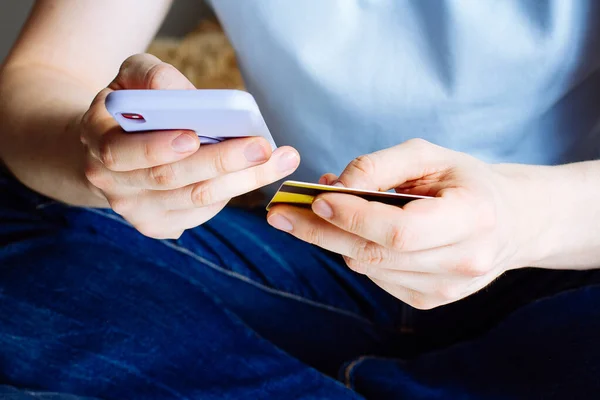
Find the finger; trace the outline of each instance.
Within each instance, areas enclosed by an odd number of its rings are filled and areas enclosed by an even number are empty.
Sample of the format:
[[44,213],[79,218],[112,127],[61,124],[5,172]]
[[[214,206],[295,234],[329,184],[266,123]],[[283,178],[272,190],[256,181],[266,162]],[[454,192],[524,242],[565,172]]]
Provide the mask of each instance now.
[[477,252],[479,246],[472,243],[446,246],[433,249],[411,252],[387,252],[384,260],[375,264],[369,261],[368,254],[360,254],[366,249],[360,249],[347,261],[353,270],[368,275],[374,275],[374,271],[383,270],[402,272],[413,272],[470,278],[477,278],[495,273],[494,260],[485,252]]
[[139,192],[141,189],[126,185],[122,185],[115,179],[116,173],[107,169],[101,162],[94,157],[86,157],[84,172],[86,178],[95,188],[100,189],[103,195],[110,197],[121,196],[132,196]]
[[201,225],[212,218],[226,206],[227,202],[222,202],[206,207],[188,210],[167,212],[162,214],[157,219],[157,215],[149,216],[146,218],[140,218],[135,221],[131,221],[138,231],[146,236],[158,239],[177,239],[187,230]]
[[265,162],[271,157],[272,151],[268,142],[263,137],[253,137],[227,140],[223,142],[202,147],[192,155],[178,162],[167,164],[163,164],[150,168],[127,172],[115,173],[115,179],[122,184],[137,188],[159,190],[169,190],[183,187],[194,183],[211,179],[223,175],[259,165]]
[[382,270],[378,270],[373,274],[367,276],[381,287],[417,308],[428,309],[452,303],[461,300],[482,289],[489,285],[492,279],[486,276],[474,279],[467,279],[455,276]]
[[171,65],[163,62],[158,58],[149,54],[137,54],[130,57],[124,61],[117,76],[109,87],[114,90],[127,89],[195,89],[194,85],[178,70]]
[[312,209],[316,214],[340,228],[391,249],[395,251],[418,251],[453,244],[465,239],[479,230],[481,223],[479,217],[480,213],[473,209],[472,204],[450,192],[446,192],[443,197],[414,200],[401,208],[373,201],[368,201],[356,196],[337,193],[327,193],[317,196],[312,205]]
[[317,217],[309,210],[282,204],[274,207],[270,210],[267,216],[267,220],[269,224],[277,229],[288,232],[299,239],[335,253],[351,257],[355,257],[355,247],[366,247],[366,243],[365,239],[344,231],[325,221]]
[[329,185],[331,185],[338,179],[337,175],[336,175],[332,173],[327,173],[322,176],[321,177],[318,182],[320,184]]
[[196,134],[190,131],[175,130],[138,133],[125,133],[109,114],[104,105],[104,100],[110,91],[106,89],[99,93],[94,100],[90,108],[83,118],[82,123],[82,140],[88,147],[92,155],[110,170],[115,171],[130,171],[143,168],[148,168],[181,160],[193,153],[199,148],[200,142]]
[[277,205],[270,210],[267,216],[268,222],[276,228],[287,232],[304,241],[345,256],[348,266],[356,272],[367,275],[373,275],[373,271],[384,269],[392,271],[406,271],[410,272],[447,274],[458,273],[472,274],[477,276],[484,272],[484,268],[479,269],[479,265],[486,265],[485,263],[477,264],[477,260],[471,255],[467,255],[461,250],[450,246],[422,252],[416,252],[398,253],[339,228],[321,219],[309,210],[287,205]]
[[392,270],[379,268],[369,269],[369,273],[365,274],[371,279],[375,279],[380,282],[386,282],[392,285],[399,286],[440,299],[451,300],[456,300],[465,296],[468,282],[467,278],[450,275],[444,275],[428,273]]
[[96,96],[84,118],[84,125],[82,141],[90,147],[91,153],[103,163],[109,169],[115,171],[129,171],[174,162],[184,158],[198,149],[200,142],[196,134],[192,132],[180,131],[147,132],[139,134],[126,134],[121,130],[105,108],[105,101],[108,94],[114,90],[125,89],[195,89],[190,81],[179,71],[174,67],[149,54],[139,54],[128,58],[122,65],[117,76],[107,89],[103,90]]
[[205,207],[198,208],[187,210],[177,210],[166,212],[170,222],[186,230],[200,226],[211,219],[223,209],[227,205],[228,201],[223,201],[221,202],[215,203]]
[[[393,266],[398,266],[402,256],[374,243],[340,229],[315,216],[310,210],[287,205],[277,205],[271,209],[267,217],[269,223],[276,228],[287,232],[304,241],[341,255],[345,256],[348,261],[348,266],[356,272],[366,275],[370,270],[380,268],[389,268]],[[403,262],[402,267],[412,271],[418,271],[418,266]]]
[[154,213],[152,215],[140,213],[126,219],[143,235],[156,239],[178,239],[186,230],[194,228],[201,225],[213,217],[223,209],[227,203],[225,202],[218,204],[214,204],[208,207],[199,208],[190,210],[169,212],[164,212],[160,214]]
[[426,295],[415,290],[411,289],[385,281],[374,278],[369,278],[378,286],[402,302],[421,310],[428,310],[436,307],[439,304]]
[[[445,304],[440,300],[436,299],[432,296],[398,285],[382,280],[374,278],[370,278],[374,283],[393,296],[405,303],[415,308],[422,310],[429,310]],[[451,303],[449,301],[445,303]]]
[[206,206],[233,198],[252,191],[277,181],[290,174],[297,168],[300,160],[297,151],[290,147],[285,146],[277,149],[266,163],[228,174],[170,191],[151,191],[147,199],[163,208],[171,210],[186,209]]
[[109,169],[116,172],[123,171],[130,171],[155,167],[161,165],[175,162],[185,158],[194,153],[200,146],[200,140],[194,132],[181,130],[159,131],[139,133],[125,133],[120,129],[114,129],[103,135],[98,142],[98,147],[92,150],[95,156]]
[[387,191],[398,186],[407,181],[434,174],[448,167],[450,158],[454,154],[459,154],[419,139],[413,139],[394,147],[358,157],[347,166],[340,176],[338,182],[346,187],[373,190]]

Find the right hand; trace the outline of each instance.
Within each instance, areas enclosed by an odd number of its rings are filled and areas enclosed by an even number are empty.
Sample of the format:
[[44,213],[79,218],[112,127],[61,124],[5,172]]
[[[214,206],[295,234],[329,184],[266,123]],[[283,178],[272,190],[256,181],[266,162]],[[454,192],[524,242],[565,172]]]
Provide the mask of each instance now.
[[282,179],[295,171],[300,161],[298,152],[290,147],[281,147],[273,152],[267,140],[261,137],[254,137],[228,140],[221,143],[201,146],[196,133],[188,131],[163,131],[134,134],[124,132],[105,109],[105,97],[114,90],[127,89],[194,89],[193,85],[175,68],[148,54],[131,56],[123,63],[117,76],[109,86],[98,94],[81,121],[81,139],[86,149],[85,175],[92,188],[98,195],[107,200],[111,208],[122,216],[144,235],[158,239],[177,238],[186,230],[202,224],[210,219],[223,209],[230,199]]

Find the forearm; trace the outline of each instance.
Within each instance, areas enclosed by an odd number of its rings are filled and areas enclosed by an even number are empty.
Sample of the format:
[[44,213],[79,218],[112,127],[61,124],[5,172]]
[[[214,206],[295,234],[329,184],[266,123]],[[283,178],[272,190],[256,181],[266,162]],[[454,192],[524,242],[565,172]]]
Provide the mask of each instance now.
[[591,161],[558,166],[545,167],[541,166],[501,165],[496,167],[515,184],[510,186],[514,192],[511,197],[515,199],[513,207],[517,216],[519,235],[523,235],[522,258],[528,266],[555,269],[587,269],[600,268],[600,161]]
[[79,139],[78,122],[87,109],[95,94],[93,90],[62,72],[40,66],[6,68],[0,75],[0,158],[5,166],[24,184],[37,192],[66,203],[83,206],[106,206],[105,201],[92,192],[86,182],[83,172],[83,148]]
[[27,21],[0,74],[0,160],[21,181],[32,189],[56,199],[75,205],[104,206],[104,201],[90,191],[83,177],[83,148],[79,141],[78,121],[88,108],[94,96],[114,78],[120,65],[128,56],[143,51],[155,34],[170,5],[172,0],[158,0],[150,2],[142,0],[112,0],[75,2],[67,0],[37,0]]

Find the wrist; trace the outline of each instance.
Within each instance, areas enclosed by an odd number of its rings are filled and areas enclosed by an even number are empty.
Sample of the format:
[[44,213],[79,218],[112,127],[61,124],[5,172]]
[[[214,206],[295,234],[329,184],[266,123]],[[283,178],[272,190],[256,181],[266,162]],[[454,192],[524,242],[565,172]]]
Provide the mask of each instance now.
[[530,267],[561,269],[582,269],[600,265],[598,250],[600,238],[596,231],[600,214],[598,198],[600,198],[600,185],[594,181],[594,176],[598,176],[598,166],[597,161],[557,166],[539,166],[503,164],[493,166],[505,183],[504,197],[513,215],[513,233],[518,251],[513,268]]
[[506,211],[505,217],[508,221],[498,221],[509,226],[507,233],[507,240],[511,241],[514,254],[507,269],[514,269],[536,265],[538,260],[546,258],[545,249],[551,247],[552,235],[547,235],[550,227],[547,209],[553,207],[547,202],[553,197],[549,195],[546,201],[541,200],[549,189],[547,182],[550,174],[549,167],[545,167],[514,164],[499,164],[493,165],[493,169],[498,175],[501,205]]

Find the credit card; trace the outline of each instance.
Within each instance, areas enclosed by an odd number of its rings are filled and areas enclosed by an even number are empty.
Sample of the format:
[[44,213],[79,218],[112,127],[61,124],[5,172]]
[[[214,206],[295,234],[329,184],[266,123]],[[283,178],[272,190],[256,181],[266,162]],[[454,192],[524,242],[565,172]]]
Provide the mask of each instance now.
[[284,181],[269,203],[266,209],[268,210],[275,205],[280,204],[285,204],[308,208],[310,208],[315,197],[322,193],[330,192],[350,194],[357,196],[369,201],[377,201],[385,204],[397,206],[405,206],[408,202],[419,199],[432,198],[429,196],[423,196],[374,191],[346,188],[296,181]]

